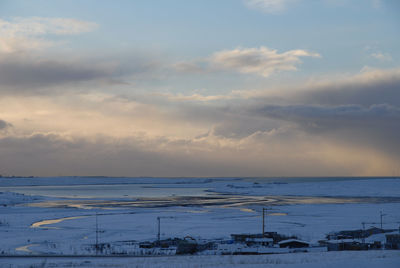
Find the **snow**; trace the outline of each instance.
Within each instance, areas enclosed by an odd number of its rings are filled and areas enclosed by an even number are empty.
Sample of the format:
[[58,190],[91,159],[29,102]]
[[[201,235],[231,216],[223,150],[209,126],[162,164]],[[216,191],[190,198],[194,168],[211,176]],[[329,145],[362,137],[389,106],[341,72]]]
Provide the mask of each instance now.
[[268,195],[277,196],[281,195],[296,196],[315,196],[326,197],[339,196],[344,197],[348,196],[353,197],[380,197],[384,196],[393,197],[400,197],[400,179],[390,178],[382,178],[378,179],[359,179],[344,181],[328,180],[330,181],[308,182],[280,183],[265,183],[258,181],[254,181],[250,180],[246,181],[236,182],[226,185],[217,182],[217,191],[221,193],[239,194],[258,195]]
[[133,258],[125,257],[121,258],[109,257],[59,258],[0,258],[0,267],[96,267],[116,267],[171,268],[194,268],[219,267],[223,268],[236,267],[248,267],[255,268],[262,267],[295,268],[335,268],[339,267],[344,268],[371,268],[375,267],[398,268],[400,263],[400,251],[345,251],[341,252],[306,253],[263,255],[209,256],[179,256],[157,257],[137,257]]
[[24,203],[33,202],[37,201],[42,200],[41,198],[37,197],[29,196],[13,192],[1,192],[0,190],[0,205],[4,207],[17,204]]
[[[157,236],[157,217],[161,217],[161,238],[192,236],[197,240],[230,240],[233,233],[260,233],[262,228],[262,207],[268,206],[266,221],[266,230],[297,237],[314,245],[328,233],[343,230],[362,229],[362,222],[369,223],[364,227],[379,226],[380,211],[384,212],[384,229],[398,229],[400,220],[400,178],[343,179],[299,180],[283,180],[279,183],[270,180],[227,178],[179,178],[72,178],[0,178],[0,254],[95,254],[93,246],[96,238],[96,217],[98,224],[98,242],[112,245],[107,252],[150,254],[174,254],[174,249],[159,251],[152,249],[139,251],[137,241],[154,241]],[[137,262],[139,266],[164,267],[162,260],[170,262],[173,267],[213,267],[233,267],[243,265],[250,267],[277,264],[281,267],[321,267],[322,262],[327,267],[339,266],[350,267],[399,267],[393,265],[400,262],[399,251],[370,251],[362,253],[348,252],[336,253],[326,252],[283,254],[276,256],[199,256],[141,258],[118,260],[124,266],[129,261]],[[142,192],[145,198],[122,194],[114,187],[108,192],[100,192],[93,198],[99,186],[106,191],[115,182],[124,188]],[[86,265],[83,260],[73,260],[77,266],[92,267],[104,262],[113,265],[113,261],[108,258],[101,259],[89,258]],[[384,233],[368,237],[365,242],[385,241]],[[26,260],[16,259],[15,263],[23,265],[29,261],[39,265],[43,258]],[[70,259],[49,259],[48,262],[71,263]],[[286,249],[271,248],[276,253],[284,253]],[[10,261],[0,258],[0,267]],[[73,195],[77,188],[80,192],[79,198]],[[57,186],[57,194],[51,191],[55,188],[47,186]],[[185,196],[181,193],[195,193],[191,196]],[[49,194],[37,195],[39,187],[41,192]],[[355,265],[343,266],[347,263]],[[179,188],[184,191],[174,191]]]

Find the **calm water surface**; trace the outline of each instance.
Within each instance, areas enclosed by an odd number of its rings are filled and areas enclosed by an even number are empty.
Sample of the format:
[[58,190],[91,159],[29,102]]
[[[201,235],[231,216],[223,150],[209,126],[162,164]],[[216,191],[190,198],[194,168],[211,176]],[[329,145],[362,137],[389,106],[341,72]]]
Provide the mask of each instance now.
[[186,196],[208,196],[215,189],[216,183],[228,184],[237,182],[258,183],[296,183],[336,181],[353,180],[361,180],[376,179],[376,177],[372,178],[358,177],[310,177],[280,178],[276,177],[270,178],[121,178],[99,177],[36,177],[34,178],[0,178],[0,192],[6,191],[19,193],[27,195],[36,195],[60,198],[132,198],[155,197],[159,198],[163,197]]
[[191,188],[189,187],[177,187],[157,188],[156,185],[142,184],[122,184],[112,185],[108,184],[104,185],[99,185],[73,185],[51,186],[22,186],[0,187],[0,192],[8,191],[28,195],[36,195],[61,198],[130,198],[153,197],[168,197],[177,195],[180,196],[206,196],[208,188],[196,187]]

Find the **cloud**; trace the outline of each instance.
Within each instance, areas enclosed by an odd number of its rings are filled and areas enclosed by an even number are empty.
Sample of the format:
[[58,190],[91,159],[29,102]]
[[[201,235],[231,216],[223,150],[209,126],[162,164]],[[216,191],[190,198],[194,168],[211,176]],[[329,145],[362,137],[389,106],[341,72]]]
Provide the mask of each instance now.
[[400,88],[400,69],[390,70],[369,70],[351,77],[322,82],[311,83],[294,93],[293,92],[285,97],[285,104],[275,105],[268,103],[263,105],[262,101],[268,101],[268,96],[264,99],[259,97],[258,105],[253,106],[253,114],[277,120],[289,126],[295,126],[298,131],[338,144],[344,144],[349,147],[369,148],[397,159],[400,157],[400,141],[397,137],[400,132]]
[[391,61],[393,60],[390,54],[386,53],[378,52],[377,53],[373,53],[370,55],[371,57],[376,59],[380,61]]
[[[282,142],[281,136],[286,134],[279,131],[259,132],[247,137],[239,139],[231,139],[216,136],[212,134],[192,139],[170,139],[163,137],[152,139],[145,137],[134,137],[123,139],[117,139],[109,137],[84,138],[42,133],[24,136],[0,137],[0,158],[2,174],[32,175],[43,176],[78,175],[129,176],[241,176],[290,176],[311,175],[318,176],[352,174],[372,171],[376,173],[382,170],[385,166],[381,167],[383,159],[379,159],[377,155],[364,150],[363,155],[337,145],[334,149],[331,145],[322,143],[318,140],[308,140],[298,135],[296,143],[289,139]],[[334,162],[330,161],[339,155],[343,155]]]
[[[14,123],[13,131],[2,135],[0,139],[0,174],[46,175],[76,175],[151,176],[289,176],[392,175],[393,167],[398,167],[399,153],[399,97],[399,70],[374,70],[370,69],[356,75],[320,81],[313,81],[299,87],[288,88],[280,95],[271,95],[270,89],[266,89],[266,95],[244,95],[234,92],[225,98],[221,95],[209,96],[197,94],[180,95],[144,93],[140,95],[134,92],[124,96],[111,91],[104,93],[93,91],[60,98],[49,95],[43,96],[6,96],[0,99],[2,117]],[[276,104],[275,97],[281,98],[280,105]]]
[[400,69],[389,69],[385,70],[373,69],[367,69],[358,74],[318,80],[312,80],[299,86],[284,86],[285,90],[273,90],[269,88],[260,92],[234,92],[227,94],[224,100],[226,106],[217,113],[216,107],[208,106],[209,114],[216,113],[213,131],[214,135],[230,138],[243,138],[259,131],[263,132],[275,129],[287,129],[284,135],[281,131],[280,135],[289,136],[288,140],[298,139],[304,135],[313,139],[320,139],[328,143],[364,150],[368,148],[384,155],[389,155],[395,159],[400,159],[400,140],[397,136],[400,131]]
[[94,23],[70,18],[54,18],[32,17],[30,18],[15,18],[8,20],[0,19],[0,52],[7,53],[35,50],[39,50],[53,45],[54,43],[46,39],[46,36],[53,35],[73,35],[93,31],[98,25]]
[[297,0],[244,0],[245,5],[249,8],[253,9],[258,10],[265,13],[279,13],[285,10],[289,4],[290,4],[296,1]]
[[239,48],[232,50],[228,50],[217,52],[211,57],[211,63],[220,68],[226,70],[231,70],[243,73],[251,73],[267,77],[274,73],[282,71],[293,71],[297,70],[296,65],[301,63],[300,57],[321,57],[318,53],[309,52],[304,50],[291,50],[280,54],[276,50],[265,47],[258,48],[245,48],[243,49]]
[[400,128],[400,125],[394,124],[400,120],[400,108],[384,104],[378,104],[368,107],[364,107],[357,105],[329,106],[301,105],[277,106],[273,105],[269,105],[259,109],[258,112],[269,117],[301,123],[306,122],[311,128],[320,129],[329,129],[327,130],[337,129],[337,127],[359,127],[363,126],[373,128],[385,128],[385,126],[391,126]]
[[[38,133],[33,135],[25,136],[0,138],[0,161],[3,165],[2,174],[48,175],[94,175],[127,176],[214,176],[251,174],[251,170],[236,159],[228,145],[212,145],[211,141],[207,142],[205,138],[197,140],[173,140],[165,138],[150,139],[146,137],[133,137],[125,139],[118,139],[107,137],[100,137],[94,139],[77,138],[51,134]],[[231,153],[230,162],[225,162]],[[219,148],[220,152],[218,154],[215,148]]]
[[6,130],[7,129],[13,126],[12,125],[12,124],[9,123],[5,121],[0,119],[0,131]]
[[82,56],[78,58],[76,56],[62,57],[53,56],[49,57],[12,53],[0,54],[0,93],[14,94],[29,93],[50,93],[66,91],[74,91],[89,83],[93,87],[119,85],[128,85],[132,82],[148,79],[161,67],[161,63],[156,62],[149,57],[132,55],[125,55],[124,59],[117,56],[91,57]]
[[178,63],[177,63],[172,66],[176,71],[184,73],[200,73],[198,74],[206,73],[207,71],[205,66],[202,66],[202,64],[193,62],[180,62]]
[[180,93],[178,94],[164,93],[157,93],[159,94],[155,94],[155,95],[167,97],[169,99],[167,100],[176,101],[185,101],[204,102],[226,100],[232,99],[234,97],[231,95],[204,95],[196,93],[194,94],[189,95],[185,95]]
[[304,86],[286,98],[294,102],[323,105],[341,105],[356,104],[364,106],[370,106],[376,104],[381,104],[385,103],[395,106],[400,106],[400,69],[389,69],[385,70],[373,69],[366,69],[366,70],[354,76],[331,79],[323,81],[316,81]]
[[304,105],[282,106],[266,106],[259,110],[259,113],[268,117],[290,122],[300,127],[300,130],[315,136],[322,137],[326,140],[334,141],[338,144],[343,144],[354,147],[366,147],[373,148],[378,151],[384,152],[397,158],[399,158],[400,141],[397,136],[400,131],[400,108],[384,104],[378,104],[367,107],[362,107],[357,105],[337,106],[329,107]]
[[232,71],[247,74],[253,74],[265,77],[284,71],[294,71],[298,69],[295,67],[301,63],[300,57],[312,57],[317,58],[322,57],[317,53],[299,49],[287,51],[279,54],[277,50],[262,46],[259,48],[238,48],[231,50],[225,50],[216,52],[208,58],[196,62],[180,63],[174,67],[175,69],[182,72],[188,72],[201,73],[215,71]]
[[111,79],[117,67],[113,64],[94,64],[82,61],[71,61],[49,60],[25,56],[25,57],[10,55],[8,56],[0,56],[0,92],[12,92],[16,93],[45,91],[47,86],[59,86],[63,84],[87,81],[98,79]]

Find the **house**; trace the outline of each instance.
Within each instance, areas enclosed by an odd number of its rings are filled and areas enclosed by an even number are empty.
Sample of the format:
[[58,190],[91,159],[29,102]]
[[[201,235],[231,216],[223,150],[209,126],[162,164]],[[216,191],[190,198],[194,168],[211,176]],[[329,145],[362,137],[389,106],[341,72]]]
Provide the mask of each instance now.
[[260,245],[264,246],[271,247],[273,246],[273,242],[274,242],[272,238],[267,238],[263,237],[259,238],[253,238],[250,237],[246,238],[246,244],[250,246],[255,245]]
[[330,233],[326,235],[326,238],[329,240],[336,240],[347,239],[351,239],[355,237],[348,235],[347,235],[336,233]]
[[287,248],[285,247],[292,248],[301,248],[308,247],[311,245],[307,242],[295,239],[287,239],[289,240],[285,240],[281,241],[278,243],[280,248]]
[[359,239],[368,237],[372,235],[390,232],[396,231],[392,229],[383,229],[375,227],[371,227],[371,228],[364,230],[360,229],[354,230],[346,230],[338,232],[332,232],[326,235],[326,238],[329,240],[353,239]]
[[292,239],[297,239],[297,237],[293,236],[288,236],[281,234],[276,233],[278,232],[264,232],[264,234],[261,233],[257,234],[231,234],[232,239],[234,242],[241,243],[246,243],[252,239],[257,238],[268,238],[273,239],[273,243],[275,244],[283,240]]
[[381,229],[376,227],[372,227],[366,230],[365,231],[365,237],[366,237],[376,234],[384,233],[388,231],[392,231],[393,230],[389,230]]
[[141,242],[143,243],[139,243],[139,248],[153,248],[154,246],[154,244],[150,242]]
[[400,249],[400,234],[387,234],[386,237],[386,248],[391,249]]
[[381,249],[382,247],[382,245],[380,241],[374,241],[373,243],[369,243],[369,249]]
[[265,232],[264,235],[260,233],[261,234],[251,234],[247,233],[243,234],[231,234],[232,239],[236,242],[246,242],[246,239],[259,238],[273,238],[280,235],[277,234],[277,232]]
[[196,242],[192,240],[182,240],[178,245],[176,250],[176,254],[178,255],[185,254],[193,254],[198,251],[197,245],[198,246]]
[[341,240],[331,240],[327,241],[327,247],[328,251],[334,251],[353,250],[368,250],[368,244],[366,243],[361,243],[355,240],[351,239],[343,239]]

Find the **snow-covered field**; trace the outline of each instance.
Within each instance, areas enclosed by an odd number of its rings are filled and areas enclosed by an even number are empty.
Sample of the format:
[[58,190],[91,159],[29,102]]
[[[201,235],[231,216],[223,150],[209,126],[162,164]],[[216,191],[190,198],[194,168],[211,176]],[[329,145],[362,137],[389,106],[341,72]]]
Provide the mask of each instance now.
[[208,267],[223,267],[227,268],[234,267],[276,267],[283,268],[288,267],[292,268],[296,267],[303,268],[335,268],[340,267],[363,268],[377,267],[394,268],[398,268],[400,263],[400,251],[346,251],[344,252],[308,253],[262,255],[210,256],[179,256],[157,257],[137,257],[131,258],[127,257],[119,258],[105,257],[65,258],[28,258],[20,259],[16,258],[6,259],[0,259],[0,267],[87,267],[142,267],[155,268],[159,267],[176,268],[197,267],[195,268]]
[[[383,221],[384,228],[400,228],[400,178],[365,178],[292,179],[184,178],[175,179],[157,178],[74,178],[0,178],[0,254],[92,254],[96,236],[96,218],[98,225],[98,238],[100,243],[114,244],[113,250],[124,252],[131,250],[125,241],[140,241],[155,240],[157,235],[157,217],[161,217],[161,238],[176,237],[182,238],[188,235],[197,239],[218,239],[229,240],[232,233],[261,233],[261,207],[267,207],[266,230],[295,236],[315,244],[329,232],[362,228],[361,222],[367,222],[367,227],[380,225],[380,211],[384,212]],[[366,252],[336,252],[258,256],[168,257],[117,259],[121,266],[116,266],[116,261],[108,259],[73,260],[74,265],[86,267],[106,266],[109,262],[111,267],[133,267],[126,262],[132,261],[135,265],[153,267],[186,267],[190,264],[194,267],[230,267],[243,264],[250,267],[260,267],[265,264],[278,264],[282,267],[323,267],[330,267],[348,264],[344,267],[400,267],[399,251],[370,251]],[[24,265],[30,262],[40,266],[44,259],[2,259],[0,263],[3,268],[8,264]],[[70,259],[47,259],[47,264],[60,261],[60,266],[71,263]],[[356,265],[367,263],[371,266]]]

